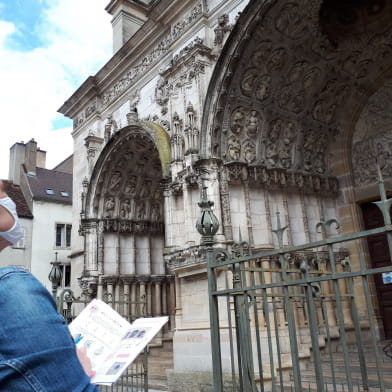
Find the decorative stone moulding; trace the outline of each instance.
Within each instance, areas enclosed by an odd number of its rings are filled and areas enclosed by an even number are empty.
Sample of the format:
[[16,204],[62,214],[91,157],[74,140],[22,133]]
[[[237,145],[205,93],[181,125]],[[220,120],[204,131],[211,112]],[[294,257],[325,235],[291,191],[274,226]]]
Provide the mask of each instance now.
[[[102,224],[103,232],[115,232],[135,234],[143,233],[156,234],[164,234],[164,222],[140,221],[129,220],[115,219],[104,219],[100,221],[93,221],[94,225]],[[81,225],[80,234],[85,236],[86,232],[86,228],[90,228],[92,221],[90,220],[82,220]]]
[[283,169],[270,169],[263,166],[251,166],[241,163],[230,163],[224,165],[227,169],[227,179],[228,183],[236,183],[246,181],[253,187],[262,187],[286,189],[296,189],[306,193],[313,193],[322,192],[336,195],[338,191],[338,182],[336,178],[332,176],[326,176],[314,174],[307,174],[297,171],[287,171]]

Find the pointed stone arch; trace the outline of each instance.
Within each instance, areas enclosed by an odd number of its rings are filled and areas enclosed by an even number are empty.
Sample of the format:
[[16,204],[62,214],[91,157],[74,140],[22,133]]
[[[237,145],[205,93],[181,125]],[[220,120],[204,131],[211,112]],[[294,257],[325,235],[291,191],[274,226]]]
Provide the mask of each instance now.
[[162,182],[169,174],[170,145],[168,136],[164,130],[156,124],[139,121],[116,132],[107,143],[96,162],[87,191],[83,224],[90,227],[86,242],[89,247],[86,253],[86,269],[89,274],[105,276],[166,274],[163,258],[164,236],[164,212]]
[[[242,14],[226,43],[211,79],[203,112],[201,139],[201,157],[206,158],[219,158],[224,163],[238,162],[249,165],[263,167],[268,171],[274,170],[296,172],[312,176],[344,176],[351,165],[351,140],[361,109],[373,93],[385,83],[392,68],[391,17],[385,18],[392,6],[380,1],[377,9],[367,6],[367,2],[352,5],[352,16],[359,15],[347,26],[339,25],[339,2],[330,0],[306,1],[289,1],[251,1]],[[346,169],[342,170],[342,166],[339,162],[344,162]]]
[[[363,223],[358,204],[361,200],[356,193],[353,177],[352,143],[357,123],[370,97],[392,77],[392,4],[385,2],[353,2],[349,5],[352,18],[347,25],[341,24],[340,2],[333,0],[250,1],[240,16],[225,45],[212,75],[204,106],[200,139],[200,156],[204,159],[217,159],[221,166],[222,177],[229,183],[221,185],[222,221],[226,239],[233,239],[230,200],[230,184],[246,182],[250,190],[280,190],[294,192],[302,198],[302,212],[306,211],[305,199],[301,195],[308,194],[315,198],[314,203],[323,206],[329,205],[328,209],[319,208],[321,214],[330,213],[346,222],[343,230],[348,233],[362,229]],[[317,234],[311,234],[311,227],[305,222],[303,239],[317,238]],[[248,228],[254,214],[250,200],[247,215]],[[267,205],[268,197],[257,196],[259,202]],[[303,221],[308,222],[321,217],[304,216]],[[248,229],[250,238],[256,238],[255,229]],[[283,202],[279,208],[288,211]]]

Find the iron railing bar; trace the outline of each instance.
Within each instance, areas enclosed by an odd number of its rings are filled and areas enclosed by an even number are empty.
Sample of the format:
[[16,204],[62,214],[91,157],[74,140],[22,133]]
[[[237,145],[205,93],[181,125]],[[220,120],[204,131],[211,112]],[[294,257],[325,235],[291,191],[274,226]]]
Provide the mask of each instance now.
[[[351,310],[355,331],[356,343],[358,350],[359,359],[361,371],[361,375],[363,383],[363,386],[365,390],[369,388],[369,384],[367,370],[365,362],[365,358],[363,349],[361,333],[360,328],[360,324],[354,290],[352,278],[348,278],[348,290],[351,297]],[[349,264],[345,266],[347,269],[351,269]]]
[[[301,392],[301,374],[299,364],[299,354],[298,346],[296,328],[294,315],[292,305],[289,300],[289,296],[288,285],[284,285],[283,288],[284,299],[284,303],[286,311],[286,316],[289,334],[291,350],[293,370],[294,383],[296,392]],[[280,254],[279,259],[282,269],[282,277],[283,281],[287,282],[287,276],[285,270],[286,260],[284,256]]]
[[[338,280],[332,280],[335,295],[336,305],[338,316],[338,320],[339,326],[340,336],[342,340],[343,352],[344,361],[349,392],[353,392],[353,387],[351,374],[349,366],[349,358],[347,350],[347,343],[345,325],[343,312],[342,305],[340,297],[340,292],[338,284]],[[330,245],[328,248],[330,264],[334,274],[336,273],[334,256],[333,249],[333,245]]]
[[[312,284],[310,283],[305,286],[306,300],[308,309],[309,319],[309,329],[311,338],[312,346],[313,359],[316,378],[317,390],[320,392],[324,392],[324,388],[323,373],[321,365],[321,360],[319,344],[318,339],[319,334],[316,311],[314,302],[314,298]],[[307,263],[303,263],[302,265],[303,272],[305,276],[305,280],[308,280],[309,276],[309,266]]]
[[214,392],[223,392],[222,364],[221,361],[221,346],[219,330],[219,311],[218,298],[212,294],[214,293],[217,287],[216,278],[213,268],[210,266],[213,259],[213,247],[208,245],[206,259],[207,257],[207,274],[209,297],[210,328],[212,355],[213,384]]
[[[270,321],[269,306],[267,298],[267,289],[261,289],[262,293],[263,303],[264,315],[267,331],[268,347],[270,363],[271,380],[272,388],[272,392],[276,392],[275,377],[274,360],[274,356],[272,346],[271,324]],[[260,277],[263,284],[265,281],[264,271],[262,269]]]
[[[308,282],[337,281],[335,280],[365,276],[372,275],[385,272],[392,272],[392,265],[390,266],[381,267],[365,270],[367,271],[357,271],[342,273],[334,273],[330,275],[326,276],[316,277],[310,277]],[[212,292],[213,295],[238,294],[242,294],[252,290],[257,290],[265,288],[270,288],[290,286],[300,285],[306,283],[303,279],[301,280],[292,280],[283,282],[279,282],[261,285],[257,285],[252,287],[247,287],[239,289],[232,289],[215,291]]]
[[[326,332],[327,340],[328,353],[330,366],[332,376],[333,388],[334,392],[337,392],[336,385],[335,367],[334,364],[332,352],[332,348],[330,330],[329,322],[328,317],[328,313],[325,301],[321,299],[321,304],[323,316],[325,323]],[[328,392],[328,388],[327,386],[327,390]]]
[[[373,316],[372,312],[373,308],[370,299],[370,293],[368,281],[366,276],[362,276],[362,286],[364,290],[364,295],[366,302],[366,309],[368,314],[372,344],[375,356],[377,373],[379,379],[380,385],[380,392],[385,392],[384,375],[378,349],[376,342],[377,340],[377,336],[374,324],[372,320]],[[362,268],[365,265],[363,255],[359,252],[359,259]]]
[[272,300],[273,307],[274,319],[275,335],[276,347],[278,363],[279,371],[278,370],[280,384],[280,388],[281,392],[285,391],[284,390],[282,369],[281,352],[280,344],[279,331],[279,327],[277,319],[277,313],[275,296]]
[[[254,376],[253,357],[251,343],[251,337],[248,313],[247,294],[236,295],[234,299],[236,312],[236,327],[238,339],[236,344],[239,348],[239,353],[241,360],[241,367],[240,374],[242,374],[242,386],[244,391],[255,392],[257,391]],[[241,286],[242,279],[242,272],[239,264],[235,264],[234,267],[233,286],[237,285]]]
[[[289,247],[284,247],[265,251],[253,254],[249,256],[241,256],[237,258],[233,259],[224,260],[217,262],[212,260],[211,267],[229,265],[238,262],[242,262],[247,261],[252,259],[265,258],[271,256],[278,256],[282,254],[289,253],[309,249],[319,248],[344,242],[354,241],[355,240],[368,237],[372,235],[392,232],[392,225],[391,224],[380,227],[337,237],[333,237],[322,240],[300,245]],[[221,250],[216,248],[214,250],[216,251]],[[221,249],[223,251],[225,250]]]
[[[261,392],[264,392],[263,371],[263,364],[261,352],[261,347],[260,330],[258,313],[257,304],[257,298],[256,296],[252,296],[253,303],[253,307],[255,323],[256,342],[257,346],[257,355],[259,372],[260,382],[260,386]],[[255,277],[253,271],[251,274],[251,282],[253,286],[255,283]]]
[[[230,300],[231,296],[227,295],[229,296],[226,296],[227,309],[228,313],[228,322],[229,338],[230,342],[229,346],[230,350],[230,356],[231,366],[232,376],[233,392],[235,391],[236,385],[235,369],[234,356],[233,338],[232,327],[232,322],[231,311]],[[227,273],[225,275],[225,282],[227,288],[229,284]]]

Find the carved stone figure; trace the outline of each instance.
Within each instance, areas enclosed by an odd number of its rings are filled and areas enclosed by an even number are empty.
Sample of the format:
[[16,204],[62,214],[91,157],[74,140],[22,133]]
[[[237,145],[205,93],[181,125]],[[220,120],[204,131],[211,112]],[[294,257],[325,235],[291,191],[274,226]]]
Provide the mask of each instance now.
[[271,166],[276,166],[278,159],[279,152],[278,149],[277,145],[274,143],[269,143],[266,148],[266,154],[265,152],[267,163]]
[[292,165],[292,160],[291,156],[292,146],[290,145],[282,145],[279,151],[278,157],[279,155],[279,161],[281,166],[286,169],[290,168]]
[[130,198],[129,200],[128,198],[123,201],[122,202],[120,208],[120,218],[123,219],[128,219],[131,206],[130,203]]
[[217,46],[222,46],[225,34],[232,30],[232,25],[229,24],[229,15],[227,14],[222,14],[218,19],[218,25],[214,30],[215,34],[214,45]]
[[156,86],[155,91],[155,99],[158,104],[162,106],[166,106],[169,99],[169,91],[168,80],[163,77],[162,73],[160,73],[159,76]]
[[244,149],[244,158],[246,162],[250,164],[256,160],[256,150],[255,145],[251,140],[247,140],[244,144],[243,151]]
[[267,41],[262,41],[258,46],[256,50],[253,54],[251,58],[253,65],[257,67],[257,68],[261,68],[266,63],[267,59],[271,52],[272,46],[272,42],[269,40],[265,40]]
[[257,79],[255,93],[256,98],[260,100],[264,100],[270,96],[270,92],[271,78],[269,75],[264,75]]
[[237,138],[233,135],[229,137],[228,144],[228,149],[227,153],[229,158],[232,160],[238,160],[240,159],[241,151],[241,146]]
[[145,218],[145,203],[144,201],[140,201],[137,206],[136,217],[137,220],[144,220]]
[[155,222],[159,221],[160,219],[160,207],[158,203],[153,203],[151,209],[151,220]]
[[275,21],[275,23],[277,30],[293,39],[297,39],[301,37],[305,34],[307,27],[307,20],[304,14],[301,14],[300,9],[307,9],[293,2],[287,2],[284,6]]
[[136,194],[137,176],[133,175],[128,179],[128,180],[126,184],[124,192],[127,194],[131,195],[135,195]]
[[105,202],[104,207],[104,217],[107,218],[113,218],[115,203],[115,201],[113,197],[109,197]]
[[270,71],[274,71],[278,70],[282,68],[285,62],[286,56],[286,51],[282,46],[281,48],[275,49],[271,54],[268,60],[267,65],[267,69]]
[[257,80],[259,72],[256,70],[251,70],[247,72],[246,72],[241,82],[241,89],[244,94],[248,96],[251,96],[255,89],[255,87]]
[[112,175],[109,184],[109,188],[110,190],[115,192],[119,190],[121,181],[122,179],[122,175],[120,171],[115,171]]
[[249,136],[255,136],[257,133],[259,121],[259,116],[257,112],[258,111],[252,110],[248,116],[247,123],[247,131]]
[[148,179],[145,179],[142,184],[140,191],[139,197],[143,199],[149,197],[150,193],[151,195],[151,190],[152,180]]
[[245,124],[245,111],[242,107],[238,107],[232,114],[231,123],[231,130],[236,134],[237,134],[241,133],[243,128]]

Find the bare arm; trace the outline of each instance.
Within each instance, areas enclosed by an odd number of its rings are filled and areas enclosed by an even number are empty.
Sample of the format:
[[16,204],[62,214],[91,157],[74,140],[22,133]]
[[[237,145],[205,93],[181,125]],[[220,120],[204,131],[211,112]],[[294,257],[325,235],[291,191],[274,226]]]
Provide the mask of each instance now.
[[[13,217],[8,210],[1,206],[0,207],[0,232],[4,232],[10,230],[14,224],[14,219]],[[5,191],[4,187],[4,183],[0,180],[0,198],[4,198],[8,196]]]
[[[14,219],[13,217],[8,210],[1,206],[0,207],[0,232],[5,232],[9,230],[13,227],[14,223]],[[6,247],[11,245],[11,243],[0,236],[0,251],[1,251]],[[4,183],[0,180],[0,198],[4,198],[8,196],[5,191],[4,187]]]

